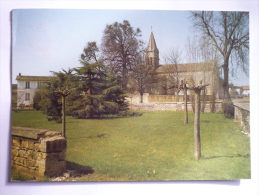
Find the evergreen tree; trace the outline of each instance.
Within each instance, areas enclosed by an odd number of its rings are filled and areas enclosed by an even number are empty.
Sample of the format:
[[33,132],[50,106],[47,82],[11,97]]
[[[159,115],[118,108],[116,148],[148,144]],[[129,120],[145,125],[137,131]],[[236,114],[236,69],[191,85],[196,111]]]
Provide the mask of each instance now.
[[38,91],[35,97],[35,106],[54,119],[61,119],[62,113],[61,115],[62,106],[61,99],[55,91],[67,89],[74,89],[66,98],[66,114],[80,119],[89,118],[105,115],[116,114],[127,109],[127,105],[124,100],[126,95],[118,83],[114,73],[106,68],[103,64],[102,60],[98,60],[97,54],[98,48],[95,42],[90,42],[85,49],[84,47],[84,52],[81,56],[80,62],[82,66],[65,71],[65,70],[58,72],[53,72],[54,75],[57,76],[57,80],[50,82],[42,89]]

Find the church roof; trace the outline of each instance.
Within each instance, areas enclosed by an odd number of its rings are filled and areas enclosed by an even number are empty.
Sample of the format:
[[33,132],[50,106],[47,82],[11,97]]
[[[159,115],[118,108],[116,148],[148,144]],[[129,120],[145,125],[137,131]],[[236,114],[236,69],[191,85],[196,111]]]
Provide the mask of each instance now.
[[156,45],[155,39],[152,31],[151,33],[148,45],[146,49],[146,52],[149,52],[154,51],[159,52],[159,51]]
[[196,63],[180,64],[174,65],[176,64],[163,65],[159,66],[156,70],[156,72],[161,74],[163,73],[178,72],[193,72],[208,71],[212,70],[215,64],[214,62],[206,62],[204,63]]
[[40,82],[46,81],[50,81],[58,79],[58,77],[52,76],[32,76],[18,75],[16,78],[17,81],[40,81],[38,82],[42,81]]

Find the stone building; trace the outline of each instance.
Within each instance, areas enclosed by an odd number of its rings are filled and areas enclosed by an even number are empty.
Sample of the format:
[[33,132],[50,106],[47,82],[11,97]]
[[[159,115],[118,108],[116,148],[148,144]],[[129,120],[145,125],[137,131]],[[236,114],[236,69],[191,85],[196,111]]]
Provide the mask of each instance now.
[[33,102],[33,98],[36,91],[38,89],[45,83],[55,79],[57,79],[57,77],[51,76],[27,76],[21,75],[21,73],[19,73],[19,74],[16,78],[17,82],[17,106],[32,106]]
[[145,51],[145,62],[147,66],[152,66],[154,73],[158,76],[159,80],[158,84],[152,88],[149,92],[150,94],[161,95],[176,95],[176,94],[180,95],[184,92],[179,92],[174,88],[169,87],[173,85],[178,84],[182,81],[190,82],[198,85],[201,81],[204,84],[209,84],[206,90],[206,95],[212,95],[214,94],[216,98],[223,98],[223,89],[220,76],[219,77],[219,72],[217,68],[217,64],[214,62],[195,63],[181,64],[171,64],[159,65],[159,51],[156,44],[153,32],[151,33],[148,45]]

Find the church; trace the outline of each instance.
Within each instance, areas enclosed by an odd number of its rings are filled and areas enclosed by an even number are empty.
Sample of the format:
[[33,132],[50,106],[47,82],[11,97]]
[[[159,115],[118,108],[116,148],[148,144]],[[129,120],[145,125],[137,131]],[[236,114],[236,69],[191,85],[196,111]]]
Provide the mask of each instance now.
[[[159,51],[152,31],[151,33],[148,44],[145,50],[145,62],[146,66],[151,66],[159,79],[158,84],[147,92],[151,95],[183,95],[183,92],[171,87],[173,85],[178,85],[181,81],[185,81],[186,83],[190,82],[195,85],[199,84],[201,82],[204,84],[209,84],[206,89],[206,96],[213,96],[217,99],[223,98],[223,92],[222,81],[220,77],[219,71],[215,62],[192,63],[180,64],[169,64],[159,65]],[[187,94],[190,95],[191,91]]]

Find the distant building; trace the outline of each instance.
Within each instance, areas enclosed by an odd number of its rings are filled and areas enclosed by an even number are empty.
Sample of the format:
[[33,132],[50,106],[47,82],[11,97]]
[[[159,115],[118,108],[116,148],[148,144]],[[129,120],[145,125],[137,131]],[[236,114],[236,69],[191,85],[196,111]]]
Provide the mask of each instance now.
[[204,84],[209,84],[206,90],[206,95],[215,95],[216,98],[223,98],[223,93],[222,80],[219,75],[219,71],[215,62],[194,63],[182,64],[171,64],[159,65],[159,51],[157,47],[153,33],[151,33],[148,45],[145,51],[145,63],[147,66],[151,66],[159,78],[159,82],[156,88],[150,89],[152,90],[146,91],[152,94],[163,95],[176,95],[177,92],[179,96],[182,92],[178,93],[176,89],[165,90],[166,87],[161,87],[164,85],[170,86],[170,84],[174,83],[178,83],[182,80],[188,81],[190,83],[194,84],[198,84],[201,82]]
[[19,74],[16,78],[17,82],[17,106],[32,106],[33,102],[33,98],[36,91],[38,89],[47,82],[57,79],[57,77],[51,76],[27,76],[21,75],[21,73],[19,73]]
[[248,86],[242,86],[243,90],[242,94],[245,98],[246,97],[250,96],[250,87]]
[[229,91],[231,98],[239,98],[248,97],[250,94],[250,90],[249,86],[235,86],[232,84],[230,84],[229,87]]

